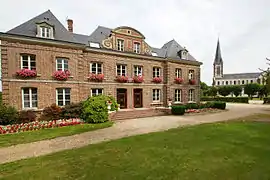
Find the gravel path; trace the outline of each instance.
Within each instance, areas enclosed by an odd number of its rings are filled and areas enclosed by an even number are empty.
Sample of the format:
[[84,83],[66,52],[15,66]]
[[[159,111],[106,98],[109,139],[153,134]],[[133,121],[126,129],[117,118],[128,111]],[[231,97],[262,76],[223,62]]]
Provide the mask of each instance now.
[[46,140],[25,144],[21,144],[9,147],[0,148],[0,164],[14,161],[27,158],[39,156],[68,149],[77,148],[85,146],[90,144],[94,144],[105,141],[117,139],[130,136],[152,132],[161,131],[182,126],[216,122],[221,121],[233,119],[250,115],[255,113],[259,113],[263,111],[263,109],[270,108],[270,106],[256,105],[228,104],[227,106],[229,110],[219,113],[207,114],[203,115],[185,116],[164,116],[144,118],[121,121],[117,121],[113,126],[108,128],[84,133],[71,136],[55,138],[56,139]]

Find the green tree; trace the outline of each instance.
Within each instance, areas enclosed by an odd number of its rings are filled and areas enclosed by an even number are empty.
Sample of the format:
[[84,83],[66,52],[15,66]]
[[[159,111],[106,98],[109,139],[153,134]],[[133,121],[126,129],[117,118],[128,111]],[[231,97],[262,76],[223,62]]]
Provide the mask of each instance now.
[[202,96],[206,96],[210,95],[208,94],[209,90],[209,86],[205,83],[204,82],[200,82],[201,94]]
[[240,95],[242,91],[242,87],[238,85],[233,85],[235,86],[231,86],[231,90],[233,94],[237,97]]
[[253,98],[251,97],[256,94],[257,91],[258,93],[260,86],[260,85],[256,83],[252,83],[250,84],[246,84],[244,87],[244,93],[248,95],[248,97],[249,97]]
[[223,96],[228,96],[231,92],[231,87],[227,86],[221,86],[223,87],[219,87],[218,90],[219,94]]
[[262,98],[263,97],[267,97],[269,93],[269,92],[266,85],[260,85],[259,88],[258,93],[261,100]]
[[209,88],[208,93],[209,96],[216,96],[218,91],[219,90],[215,87],[213,86]]

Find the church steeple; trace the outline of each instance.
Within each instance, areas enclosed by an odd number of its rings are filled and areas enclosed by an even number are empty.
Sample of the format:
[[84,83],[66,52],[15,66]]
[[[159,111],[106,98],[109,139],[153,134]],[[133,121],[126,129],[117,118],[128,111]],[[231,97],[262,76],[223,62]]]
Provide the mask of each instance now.
[[215,57],[213,67],[214,65],[213,69],[214,73],[213,71],[213,79],[215,80],[217,78],[222,78],[223,76],[223,61],[221,55],[221,51],[219,39],[218,38],[217,44]]

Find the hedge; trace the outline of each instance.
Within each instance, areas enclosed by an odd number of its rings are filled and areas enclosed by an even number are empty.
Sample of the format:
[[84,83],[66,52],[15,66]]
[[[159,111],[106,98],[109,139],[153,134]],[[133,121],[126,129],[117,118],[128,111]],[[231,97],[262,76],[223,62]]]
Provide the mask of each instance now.
[[270,97],[266,97],[262,100],[264,100],[264,104],[270,104]]
[[183,105],[174,105],[173,107],[172,105],[171,111],[173,115],[184,115],[186,107]]
[[221,101],[228,102],[243,103],[247,103],[249,102],[249,98],[247,97],[201,97],[201,101]]

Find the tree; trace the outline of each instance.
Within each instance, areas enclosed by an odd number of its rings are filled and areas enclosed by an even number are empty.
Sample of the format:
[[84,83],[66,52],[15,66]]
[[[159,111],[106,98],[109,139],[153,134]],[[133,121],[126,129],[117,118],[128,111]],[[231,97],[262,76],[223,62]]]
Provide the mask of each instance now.
[[213,86],[209,88],[208,93],[209,96],[216,96],[218,91],[219,90],[215,87]]
[[231,86],[231,90],[233,94],[237,97],[240,95],[242,91],[242,87],[238,85],[233,85],[235,86]]
[[251,97],[256,94],[257,91],[258,93],[260,86],[261,85],[254,83],[250,83],[252,84],[246,84],[244,87],[244,93],[248,95],[248,97],[249,97],[253,98]]
[[267,91],[270,92],[270,64],[270,59],[266,58],[267,62],[268,60],[269,62],[265,63],[269,66],[267,69],[260,69],[262,72],[263,78],[263,82],[265,82]]
[[224,96],[228,96],[231,92],[231,88],[228,86],[221,86],[223,87],[219,87],[218,91],[220,95]]
[[269,93],[269,92],[266,85],[260,85],[259,88],[258,93],[261,100],[262,98],[263,97],[267,97]]
[[208,94],[209,92],[209,87],[206,83],[202,82],[200,82],[201,92],[202,95],[205,96],[210,95]]

